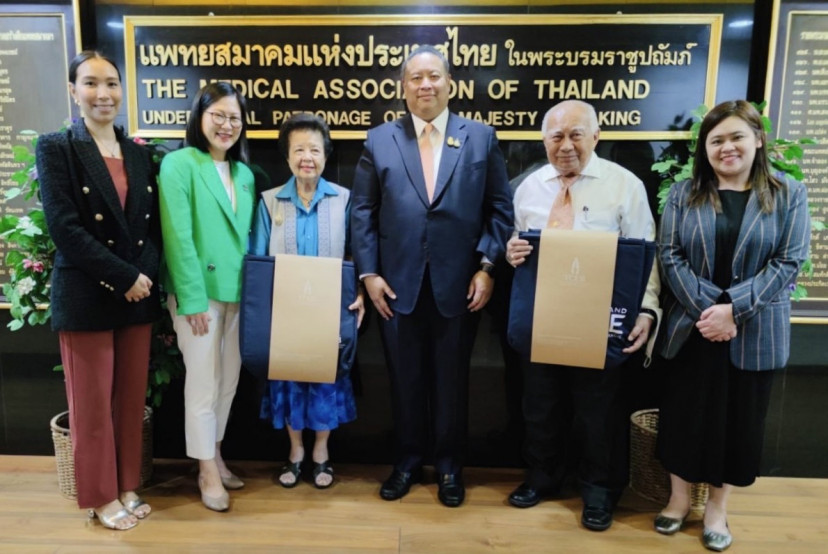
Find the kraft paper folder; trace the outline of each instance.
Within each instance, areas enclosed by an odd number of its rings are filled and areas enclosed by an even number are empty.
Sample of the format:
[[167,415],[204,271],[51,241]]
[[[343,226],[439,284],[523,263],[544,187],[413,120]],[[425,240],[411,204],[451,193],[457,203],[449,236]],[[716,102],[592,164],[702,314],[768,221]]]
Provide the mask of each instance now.
[[611,232],[577,231],[546,229],[541,232],[533,323],[532,341],[530,358],[532,362],[603,369],[605,361],[618,236]]
[[334,258],[280,254],[276,256],[274,271],[268,379],[326,383],[333,383],[336,377],[339,345],[342,261]]

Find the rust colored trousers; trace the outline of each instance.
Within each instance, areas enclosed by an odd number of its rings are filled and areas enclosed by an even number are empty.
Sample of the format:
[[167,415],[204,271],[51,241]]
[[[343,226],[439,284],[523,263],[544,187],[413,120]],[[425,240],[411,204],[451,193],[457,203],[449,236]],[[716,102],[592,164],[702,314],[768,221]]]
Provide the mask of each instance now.
[[151,323],[103,331],[61,331],[59,335],[69,410],[69,421],[73,450],[78,504],[80,508],[91,508],[104,505],[119,497],[120,492],[135,490],[139,487],[142,449],[142,429],[150,351]]

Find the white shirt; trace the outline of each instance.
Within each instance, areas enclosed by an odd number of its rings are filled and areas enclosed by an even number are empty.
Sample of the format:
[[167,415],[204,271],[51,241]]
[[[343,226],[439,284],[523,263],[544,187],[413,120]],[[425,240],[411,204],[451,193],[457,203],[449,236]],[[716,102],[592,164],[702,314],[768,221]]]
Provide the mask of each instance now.
[[[649,206],[645,186],[633,173],[619,165],[600,158],[594,152],[578,178],[570,187],[570,195],[575,214],[573,230],[615,231],[622,237],[651,240],[655,240],[655,223]],[[548,164],[529,175],[518,187],[514,197],[515,233],[532,229],[540,230],[546,227],[553,202],[561,188],[559,171],[552,165]],[[642,306],[657,310],[660,285],[657,266],[654,262]]]
[[232,206],[234,213],[236,209],[236,201],[234,187],[230,170],[230,165],[229,161],[221,161],[213,160],[215,166],[221,179]]

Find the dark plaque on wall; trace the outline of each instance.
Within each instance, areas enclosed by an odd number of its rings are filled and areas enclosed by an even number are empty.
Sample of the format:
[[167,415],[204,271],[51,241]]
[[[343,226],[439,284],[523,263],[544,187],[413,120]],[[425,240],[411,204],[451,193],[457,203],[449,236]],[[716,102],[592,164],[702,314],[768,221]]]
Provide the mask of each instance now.
[[274,138],[282,121],[297,110],[317,113],[329,123],[334,138],[361,139],[367,130],[404,113],[403,93],[399,80],[402,61],[417,44],[433,44],[444,52],[452,68],[451,109],[497,128],[500,139],[536,140],[544,112],[563,99],[582,99],[595,105],[604,139],[670,140],[688,137],[685,131],[670,130],[677,114],[691,107],[714,102],[723,16],[714,14],[616,15],[380,16],[244,17],[125,17],[125,51],[128,80],[132,91],[128,107],[130,134],[167,138],[181,137],[193,96],[202,85],[213,80],[229,80],[246,95],[250,108],[249,137]]
[[[21,215],[28,211],[31,201],[24,200],[22,195],[8,201],[3,192],[18,185],[10,177],[24,165],[14,161],[13,146],[25,144],[30,145],[31,136],[20,132],[30,130],[39,134],[59,129],[71,114],[66,74],[67,62],[67,45],[63,13],[15,13],[0,15],[0,215]],[[0,266],[0,283],[6,282],[6,268],[4,262]],[[5,242],[0,242],[0,260],[5,260]]]
[[[804,146],[805,154],[800,165],[803,170],[813,217],[828,222],[828,11],[801,9],[802,5],[782,3],[779,14],[775,57],[769,80],[771,115],[778,136],[790,139],[810,137],[818,140],[818,144]],[[795,315],[828,318],[828,231],[816,231],[812,233],[811,254],[813,276],[800,275],[798,281],[808,289],[808,298],[793,305]]]

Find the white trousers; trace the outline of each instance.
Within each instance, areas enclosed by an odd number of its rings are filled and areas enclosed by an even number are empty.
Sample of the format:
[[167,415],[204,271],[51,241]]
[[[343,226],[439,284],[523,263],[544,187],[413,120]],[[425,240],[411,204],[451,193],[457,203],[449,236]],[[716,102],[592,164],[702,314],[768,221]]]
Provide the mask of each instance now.
[[195,335],[185,316],[176,314],[176,296],[169,294],[168,305],[177,335],[178,345],[183,355],[186,371],[184,392],[186,452],[189,457],[201,460],[214,459],[216,450],[216,443],[223,440],[232,402],[238,385],[241,363],[239,340],[239,304],[209,300],[208,312],[211,319],[207,334],[200,336]]

